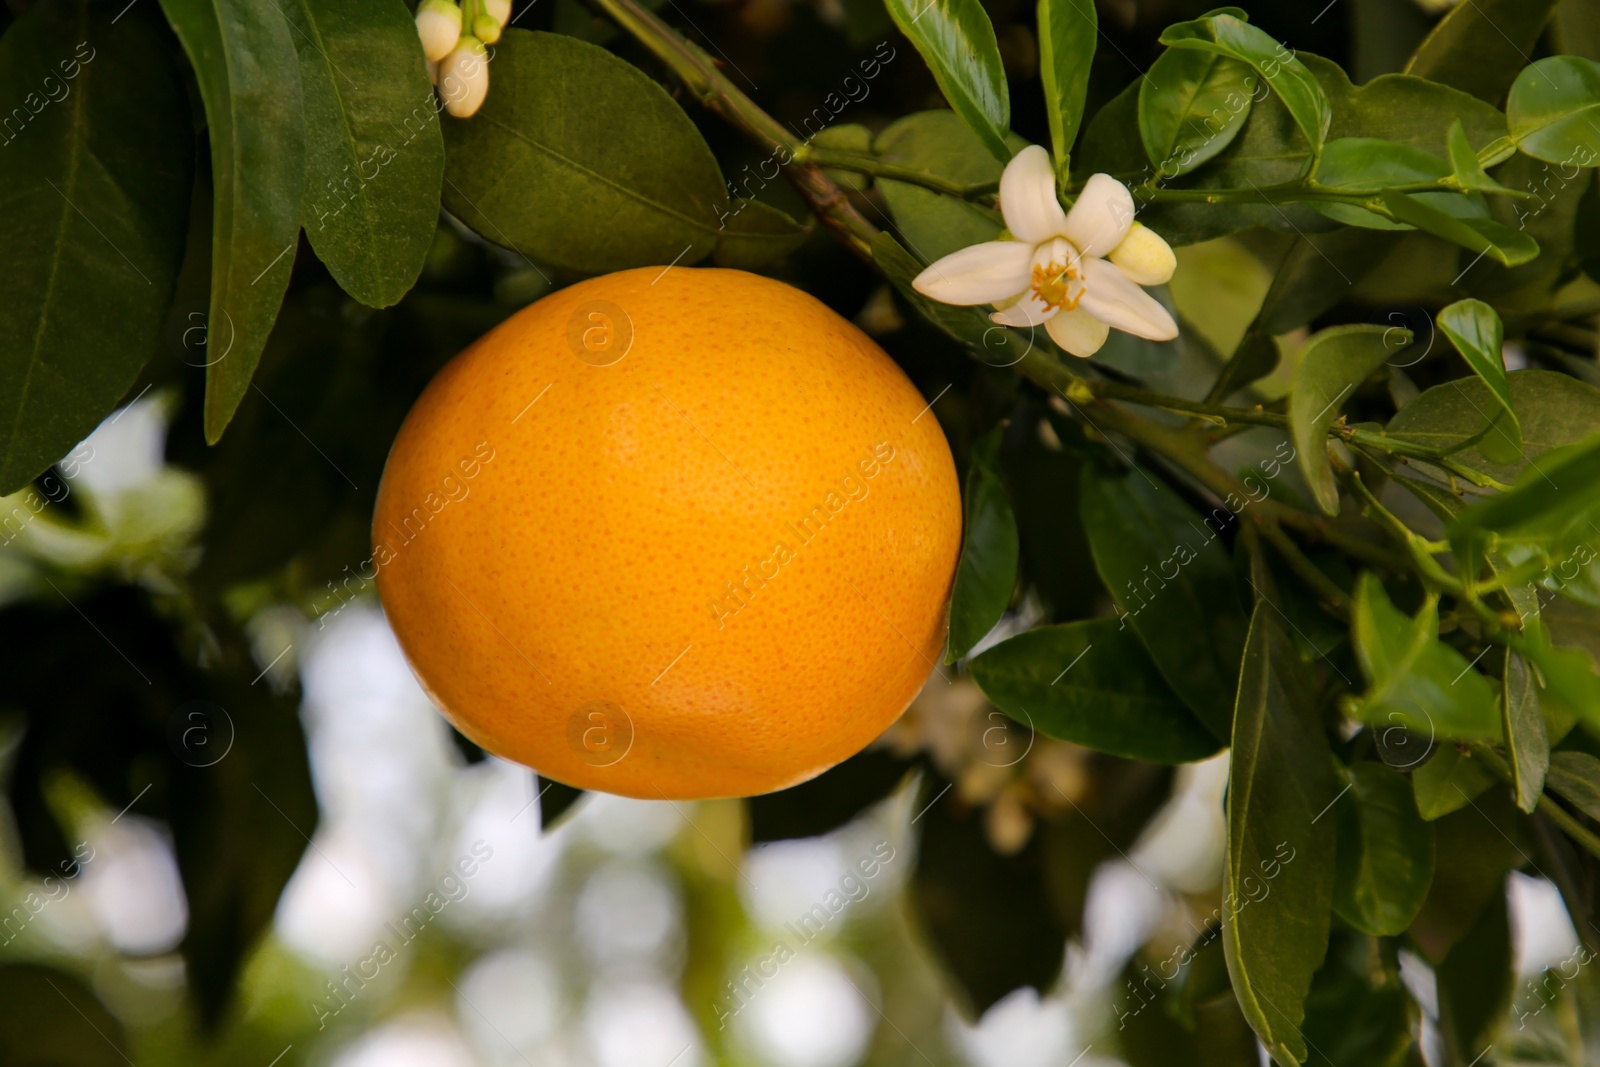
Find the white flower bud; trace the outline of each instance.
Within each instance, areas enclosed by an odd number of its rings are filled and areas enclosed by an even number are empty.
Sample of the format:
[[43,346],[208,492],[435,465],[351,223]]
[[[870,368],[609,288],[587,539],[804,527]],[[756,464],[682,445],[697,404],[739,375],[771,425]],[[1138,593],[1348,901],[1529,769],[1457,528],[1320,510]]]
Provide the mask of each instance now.
[[483,0],[482,7],[486,14],[502,27],[508,23],[511,11],[511,0]]
[[417,30],[427,59],[436,62],[448,56],[456,46],[461,35],[462,25],[462,14],[460,8],[449,0],[424,0],[417,9],[416,20]]
[[501,23],[486,15],[481,15],[473,22],[473,34],[486,44],[493,44],[499,41],[501,34]]
[[482,104],[487,94],[489,79],[487,50],[481,41],[471,35],[463,35],[455,48],[440,62],[438,87],[447,111],[454,117],[465,118],[474,114]]
[[1172,278],[1176,265],[1175,255],[1166,241],[1141,223],[1135,222],[1122,242],[1110,252],[1108,258],[1138,285],[1149,286],[1165,284]]

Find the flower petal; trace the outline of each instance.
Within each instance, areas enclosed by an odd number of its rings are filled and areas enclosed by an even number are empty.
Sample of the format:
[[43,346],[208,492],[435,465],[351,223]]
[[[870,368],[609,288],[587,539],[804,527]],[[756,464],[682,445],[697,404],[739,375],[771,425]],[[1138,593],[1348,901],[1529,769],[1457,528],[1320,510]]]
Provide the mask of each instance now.
[[1085,257],[1103,257],[1123,241],[1131,229],[1136,212],[1132,196],[1125,185],[1106,174],[1096,174],[1091,177],[1066,218],[1063,235],[1075,245]]
[[1141,223],[1135,222],[1131,230],[1121,243],[1111,251],[1107,258],[1123,270],[1130,280],[1141,286],[1161,285],[1171,280],[1176,266],[1175,254],[1164,239]]
[[1020,300],[1006,308],[997,310],[989,316],[991,321],[999,325],[1013,327],[1034,327],[1045,323],[1055,316],[1058,309],[1049,306],[1029,292]]
[[1111,326],[1147,340],[1164,341],[1178,337],[1178,327],[1169,312],[1158,302],[1130,280],[1119,267],[1103,259],[1089,259],[1084,262],[1087,286],[1079,307]]
[[953,305],[973,305],[998,302],[1015,296],[1028,288],[1033,248],[1031,244],[1015,241],[995,241],[973,245],[941,258],[921,272],[911,283],[916,291],[934,300]]
[[1008,230],[1021,241],[1036,243],[1063,234],[1067,217],[1056,195],[1054,170],[1048,152],[1040,146],[1032,145],[1020,151],[1007,165],[1002,175],[999,190],[999,204]]
[[1081,308],[1064,311],[1050,319],[1046,324],[1046,329],[1052,339],[1063,349],[1073,355],[1082,358],[1090,357],[1103,346],[1109,335],[1109,325]]

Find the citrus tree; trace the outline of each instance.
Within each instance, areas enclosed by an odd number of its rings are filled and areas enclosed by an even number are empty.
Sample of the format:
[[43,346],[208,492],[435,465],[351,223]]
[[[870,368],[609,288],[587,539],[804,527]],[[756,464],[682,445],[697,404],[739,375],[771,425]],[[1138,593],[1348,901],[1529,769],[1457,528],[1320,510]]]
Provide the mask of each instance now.
[[[169,824],[189,914],[181,949],[195,1034],[226,1034],[249,1013],[240,979],[317,821],[292,667],[270,639],[285,604],[315,629],[373,594],[387,534],[372,520],[386,455],[423,388],[462,349],[523,307],[559,308],[557,354],[591,369],[698,297],[674,279],[656,304],[582,286],[705,266],[760,273],[736,303],[674,323],[671,350],[770,322],[756,354],[716,363],[703,402],[749,391],[740,368],[784,364],[795,396],[877,388],[815,354],[831,330],[876,360],[886,348],[939,463],[955,458],[944,497],[905,498],[881,535],[892,540],[920,521],[950,552],[935,583],[927,689],[879,741],[850,756],[905,706],[811,693],[825,709],[748,736],[709,724],[699,742],[726,768],[780,733],[783,750],[837,764],[797,786],[765,792],[804,775],[670,774],[672,798],[761,793],[739,803],[740,845],[830,833],[892,795],[911,798],[908,909],[949,997],[969,1018],[1021,987],[1051,988],[1080,936],[1091,876],[1152,839],[1175,767],[1225,760],[1225,853],[1220,878],[1176,889],[1189,920],[1128,960],[1100,1009],[1095,1052],[1137,1064],[1593,1062],[1600,988],[1600,10],[1587,0],[1338,1],[1210,9],[1186,1],[832,0],[813,5],[684,5],[649,0],[15,0],[0,17],[0,613],[16,855],[27,871],[69,882],[89,860],[76,831],[85,811],[133,808]],[[64,959],[0,947],[7,1063],[100,1063],[122,1024]],[[542,819],[552,824],[580,795],[576,785],[651,796],[568,761],[541,763],[541,743],[607,767],[625,708],[588,706],[576,733],[517,744],[441,700],[474,741],[536,765]],[[1507,877],[1530,874],[1560,891],[1578,948],[1539,982],[1515,969]],[[599,619],[645,609],[610,590],[604,531],[521,484],[526,545],[601,538],[574,579]],[[386,602],[430,691],[448,694],[464,648],[425,604]],[[819,600],[807,645],[783,655],[831,665],[854,634]],[[445,523],[495,455],[467,449],[423,520]],[[152,410],[171,423],[141,445],[89,437],[130,412]],[[442,419],[468,419],[475,406],[532,408],[539,382],[513,400],[486,377]],[[710,1036],[728,1010],[716,968],[686,971]],[[538,667],[476,606],[488,627],[473,648],[515,671]],[[726,625],[752,600],[714,574],[709,624]],[[159,471],[128,493],[113,476],[131,465]],[[415,467],[389,477],[433,499]],[[767,460],[815,465],[805,444]]]

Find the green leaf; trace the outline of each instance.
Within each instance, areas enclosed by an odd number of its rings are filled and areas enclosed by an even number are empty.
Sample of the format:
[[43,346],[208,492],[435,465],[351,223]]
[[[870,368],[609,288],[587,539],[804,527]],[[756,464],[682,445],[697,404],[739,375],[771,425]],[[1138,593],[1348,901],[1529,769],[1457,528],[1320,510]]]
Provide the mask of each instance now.
[[1507,898],[1503,890],[1495,894],[1472,925],[1435,968],[1441,1029],[1451,1035],[1450,1044],[1466,1054],[1456,1056],[1457,1061],[1470,1063],[1467,1057],[1480,1055],[1494,1040],[1508,1014],[1515,980],[1513,951]]
[[[1004,166],[987,153],[976,135],[950,110],[915,112],[892,123],[874,140],[873,151],[884,161],[925,171],[959,184],[972,185],[999,181]],[[911,249],[924,261],[931,262],[969,245],[994,240],[1004,226],[999,213],[981,205],[947,196],[910,183],[881,179],[877,181],[897,228]]]
[[1508,649],[1505,658],[1501,704],[1504,734],[1518,807],[1527,812],[1534,811],[1543,788],[1550,757],[1549,742],[1534,673],[1522,655]]
[[[1415,770],[1411,776],[1418,811],[1424,819],[1432,821],[1463,808],[1499,783],[1500,779],[1484,759],[1474,758],[1455,745],[1433,745],[1432,739],[1424,737],[1420,743],[1434,746],[1433,756]],[[1385,729],[1402,729],[1396,725]]]
[[1181,48],[1164,51],[1139,83],[1139,125],[1144,148],[1159,175],[1173,177],[1192,171],[1218,155],[1233,142],[1247,122],[1260,78],[1248,64],[1218,53]]
[[1379,937],[1400,935],[1411,924],[1427,896],[1434,870],[1434,835],[1432,825],[1419,815],[1411,784],[1402,774],[1380,762],[1364,761],[1349,766],[1349,794],[1337,803],[1339,837],[1333,907],[1340,917],[1359,930]]
[[979,0],[885,0],[894,23],[908,37],[926,62],[946,100],[997,160],[1007,162],[1013,154],[1005,141],[1010,122],[1009,91],[994,29]]
[[1551,56],[1527,66],[1517,77],[1506,104],[1509,132],[1521,151],[1545,162],[1584,167],[1600,165],[1600,62],[1576,56]]
[[1452,538],[1463,540],[1481,530],[1498,532],[1504,540],[1538,540],[1548,544],[1553,558],[1570,544],[1582,544],[1591,533],[1586,527],[1575,530],[1600,504],[1600,436],[1592,436],[1583,442],[1563,448],[1553,456],[1523,472],[1513,489],[1463,511],[1451,531]]
[[969,663],[968,670],[988,698],[1013,718],[1048,736],[1123,757],[1157,763],[1188,763],[1214,754],[1222,744],[1167,687],[1139,641],[1121,624],[1110,618],[1074,622],[1037,628],[1011,638],[983,652]]
[[292,27],[299,58],[305,132],[305,182],[300,219],[313,248],[343,288],[363,304],[381,308],[396,303],[416,282],[436,230],[444,165],[444,146],[416,26],[403,5],[392,0],[295,0],[282,8]]
[[1479,441],[1478,446],[1488,459],[1501,463],[1515,462],[1522,454],[1522,428],[1512,404],[1502,353],[1504,330],[1499,314],[1489,305],[1477,299],[1457,301],[1440,311],[1437,321],[1439,327],[1486,386],[1498,407],[1489,432]]
[[1499,404],[1482,378],[1458,379],[1430,388],[1402,408],[1387,425],[1386,432],[1411,442],[1445,450],[1456,463],[1505,483],[1513,481],[1526,465],[1552,449],[1573,444],[1600,422],[1600,389],[1564,374],[1534,369],[1510,372],[1505,378],[1512,407],[1518,412],[1522,435],[1522,453],[1510,464],[1491,462],[1477,446],[1490,426]]
[[1458,117],[1451,124],[1448,143],[1448,152],[1455,181],[1463,190],[1526,196],[1530,194],[1513,192],[1487,174],[1477,153],[1471,146],[1462,120]]
[[0,495],[17,491],[88,436],[129,390],[156,349],[182,259],[192,177],[193,144],[181,80],[158,21],[135,12],[113,28],[110,17],[84,0],[52,0],[32,6],[0,37],[0,96],[12,109],[0,140],[0,245],[6,253],[6,286],[0,316]]
[[1017,580],[1019,552],[1017,526],[997,465],[1003,427],[997,427],[973,445],[965,488],[965,525],[963,546],[952,592],[948,640],[945,662],[950,665],[965,656],[997,623],[1009,605]]
[[1304,349],[1295,372],[1289,400],[1289,422],[1300,468],[1323,512],[1336,516],[1339,508],[1339,497],[1328,455],[1327,431],[1339,416],[1342,403],[1353,390],[1399,350],[1412,343],[1409,331],[1366,325],[1332,327],[1315,335]]
[[1096,48],[1098,25],[1096,9],[1092,0],[1038,0],[1037,11],[1040,70],[1057,174],[1064,176],[1068,173],[1070,156],[1082,120],[1092,59]]
[[1350,709],[1356,718],[1377,728],[1397,724],[1431,742],[1438,740],[1494,740],[1501,735],[1501,717],[1488,681],[1458,652],[1438,640],[1437,604],[1430,599],[1414,618],[1406,616],[1390,600],[1379,578],[1367,571],[1358,578],[1352,624],[1355,652],[1369,684],[1369,692]]
[[803,225],[784,212],[757,200],[736,199],[723,220],[723,227],[713,254],[713,262],[720,267],[745,270],[759,270],[781,259],[801,246],[814,230],[813,220],[809,216]]
[[1306,995],[1327,948],[1334,880],[1335,820],[1318,818],[1338,795],[1328,743],[1314,702],[1312,686],[1292,646],[1272,620],[1271,607],[1259,602],[1252,617],[1243,657],[1233,729],[1227,811],[1227,848],[1223,900],[1227,912],[1223,935],[1227,967],[1241,1010],[1267,1050],[1279,1063],[1304,1063],[1307,1048],[1300,1033]]
[[245,397],[288,285],[299,232],[304,182],[305,141],[298,56],[288,20],[279,9],[242,0],[161,0],[161,5],[191,60],[205,107],[210,148],[213,201],[211,290],[206,326],[206,390],[203,428],[208,443],[217,443]]
[[1395,218],[1508,266],[1516,266],[1533,260],[1540,252],[1538,243],[1527,234],[1486,218],[1476,217],[1457,217],[1418,197],[1388,189],[1381,194],[1385,206]]
[[469,120],[443,119],[447,150],[444,205],[483,237],[538,261],[581,273],[599,273],[633,267],[697,262],[716,247],[728,201],[719,166],[693,122],[659,85],[637,68],[601,48],[567,36],[511,28],[496,47],[492,89],[480,111]]
[[[1331,141],[1326,145],[1315,176],[1317,184],[1336,191],[1353,194],[1375,194],[1395,185],[1444,179],[1451,174],[1450,166],[1433,154],[1409,144],[1368,137],[1347,137]],[[1402,229],[1410,227],[1363,208],[1347,204],[1317,203],[1312,206],[1321,213],[1349,225],[1375,229]],[[1459,204],[1476,207],[1455,193],[1418,193],[1437,206]]]
[[1315,77],[1293,53],[1268,34],[1230,14],[1217,14],[1168,27],[1160,37],[1161,43],[1173,48],[1199,49],[1212,52],[1250,65],[1264,78],[1285,105],[1308,144],[1316,151],[1321,148],[1331,122],[1331,111],[1327,98]]
[[1462,90],[1491,103],[1499,102],[1519,70],[1524,68],[1548,20],[1557,0],[1474,0],[1460,4],[1439,22],[1410,59],[1404,72]]
[[1582,648],[1554,647],[1550,633],[1538,616],[1525,620],[1523,632],[1512,637],[1512,647],[1531,664],[1537,704],[1548,717],[1544,727],[1560,737],[1560,731],[1579,721],[1583,722],[1591,733],[1600,736],[1600,679],[1590,654]]
[[1414,1045],[1411,999],[1392,964],[1386,965],[1381,944],[1374,938],[1346,930],[1332,931],[1326,961],[1315,977],[1306,1004],[1305,1039],[1314,1052],[1312,1063],[1396,1067],[1422,1062],[1404,1058],[1408,1049]]
[[547,833],[555,829],[565,821],[576,805],[586,794],[584,790],[535,774],[534,785],[539,804],[540,831]]
[[1091,466],[1082,475],[1079,518],[1088,537],[1095,566],[1112,598],[1120,621],[1134,630],[1169,685],[1219,739],[1229,737],[1232,697],[1247,623],[1236,592],[1230,559],[1216,533],[1231,516],[1222,507],[1204,519],[1175,493],[1139,469],[1116,475]]
[[1565,799],[1582,813],[1591,818],[1600,819],[1600,759],[1587,753],[1578,751],[1561,751],[1551,755],[1545,787]]

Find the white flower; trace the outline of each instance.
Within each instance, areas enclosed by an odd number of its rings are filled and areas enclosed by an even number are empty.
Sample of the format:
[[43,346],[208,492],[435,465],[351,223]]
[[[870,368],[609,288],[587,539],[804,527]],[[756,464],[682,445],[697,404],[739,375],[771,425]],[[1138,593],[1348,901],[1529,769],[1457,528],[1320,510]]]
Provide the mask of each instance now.
[[1053,169],[1048,153],[1036,144],[1020,151],[1004,169],[999,188],[999,206],[1012,239],[976,244],[939,259],[915,278],[912,286],[928,298],[955,305],[993,304],[997,309],[990,317],[997,324],[1016,327],[1044,325],[1054,342],[1075,356],[1088,357],[1100,349],[1112,327],[1151,341],[1171,340],[1178,335],[1177,325],[1165,308],[1140,287],[1167,283],[1175,268],[1176,258],[1164,239],[1134,220],[1135,207],[1125,185],[1106,174],[1092,175],[1070,211],[1064,211],[1056,195]]
[[440,62],[437,84],[447,110],[454,117],[466,119],[478,110],[487,94],[489,76],[487,50],[482,42],[470,35],[463,35],[454,49]]
[[415,21],[426,59],[435,63],[447,57],[459,42],[462,26],[462,13],[459,7],[449,0],[423,0],[417,10]]

